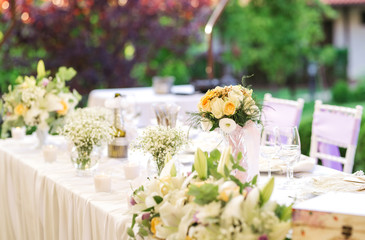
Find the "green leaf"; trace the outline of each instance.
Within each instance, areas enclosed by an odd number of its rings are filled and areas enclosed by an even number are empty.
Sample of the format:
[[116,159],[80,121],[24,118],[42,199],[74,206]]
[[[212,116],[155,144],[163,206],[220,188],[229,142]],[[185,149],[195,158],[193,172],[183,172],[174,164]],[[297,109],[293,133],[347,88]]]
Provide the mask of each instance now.
[[275,208],[275,213],[278,218],[282,221],[287,221],[291,219],[292,213],[292,205],[287,206],[285,205],[277,205],[276,210]]
[[61,80],[66,81],[70,80],[75,76],[77,72],[72,68],[67,68],[63,66],[64,67],[60,67],[57,74],[56,74]]
[[200,205],[204,205],[216,200],[218,195],[219,195],[218,188],[218,186],[213,184],[211,184],[207,183],[199,187],[197,185],[191,184],[189,187],[188,195],[194,196],[195,197],[194,202]]
[[134,232],[133,232],[132,228],[128,228],[127,230],[127,234],[131,237],[134,238],[135,236]]
[[239,163],[242,158],[242,152],[239,152],[237,155],[236,162]]
[[227,166],[225,164],[224,168],[224,172],[225,176],[230,176],[230,172]]
[[213,161],[214,160],[218,161],[220,158],[221,157],[221,153],[218,149],[214,149],[211,153],[210,151],[210,157]]
[[160,196],[155,196],[153,197],[154,199],[157,204],[161,203],[163,200],[164,199]]
[[139,227],[139,229],[138,234],[144,237],[148,236],[148,231],[143,227],[144,226],[140,224]]
[[253,179],[251,181],[253,185],[256,185],[257,181],[258,175],[255,175]]
[[148,228],[150,228],[150,223],[149,219],[145,219],[143,220],[142,221],[142,225]]
[[265,204],[270,198],[273,191],[274,185],[274,178],[271,178],[264,187],[262,191],[260,191],[260,202],[261,206]]

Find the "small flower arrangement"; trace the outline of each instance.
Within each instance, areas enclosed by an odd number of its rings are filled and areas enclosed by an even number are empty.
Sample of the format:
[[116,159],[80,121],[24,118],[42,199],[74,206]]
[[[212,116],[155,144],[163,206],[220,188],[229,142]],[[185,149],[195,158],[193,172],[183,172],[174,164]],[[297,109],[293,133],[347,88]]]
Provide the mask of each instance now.
[[159,174],[163,168],[165,164],[165,159],[169,153],[172,157],[181,150],[183,146],[188,143],[187,136],[184,132],[176,128],[172,128],[163,126],[152,126],[145,129],[140,137],[138,137],[132,145],[132,149],[138,149],[142,150],[145,154],[147,153],[151,154],[153,158],[156,163],[158,170]]
[[115,131],[113,127],[111,122],[112,114],[110,110],[101,108],[81,108],[76,110],[68,116],[67,116],[64,127],[60,133],[64,136],[69,140],[73,142],[75,148],[78,154],[74,161],[81,169],[85,169],[89,164],[90,160],[90,156],[95,146],[99,147],[103,145],[112,141]]
[[163,172],[167,174],[158,178],[150,179],[148,183],[136,189],[130,199],[132,220],[128,233],[129,237],[133,239],[222,239],[257,240],[266,239],[283,240],[291,227],[291,206],[280,205],[270,200],[274,185],[274,178],[271,178],[263,188],[256,187],[256,177],[251,182],[241,183],[230,171],[244,171],[239,164],[242,155],[238,154],[236,159],[232,156],[230,148],[226,148],[221,154],[217,149],[209,154],[198,149],[195,154],[194,171],[188,176],[176,176],[175,172],[167,168],[172,168],[171,164],[166,165]]
[[70,80],[76,75],[76,71],[72,68],[60,67],[54,78],[50,77],[49,72],[45,70],[44,62],[40,60],[37,67],[37,76],[19,76],[16,81],[18,83],[13,87],[9,85],[9,92],[3,95],[4,124],[2,133],[6,134],[11,127],[22,126],[26,126],[31,127],[35,126],[40,129],[48,130],[61,121],[61,119],[74,109],[81,97],[76,90],[70,91],[66,84],[66,82]]
[[256,103],[252,96],[254,90],[246,88],[241,85],[236,85],[234,86],[228,86],[222,87],[218,86],[213,89],[208,91],[201,99],[198,105],[199,112],[194,114],[193,115],[193,121],[201,123],[203,130],[212,131],[217,128],[221,128],[226,133],[230,133],[235,130],[237,125],[243,127],[247,121],[251,120],[255,122],[258,122],[260,118],[260,109]]

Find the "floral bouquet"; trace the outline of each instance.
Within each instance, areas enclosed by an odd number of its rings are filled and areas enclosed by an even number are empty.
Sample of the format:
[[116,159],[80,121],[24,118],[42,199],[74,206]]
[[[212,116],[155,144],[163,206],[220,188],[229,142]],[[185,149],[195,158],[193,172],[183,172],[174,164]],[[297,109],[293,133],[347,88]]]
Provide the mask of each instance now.
[[221,128],[224,132],[229,133],[233,132],[237,125],[243,127],[250,120],[256,122],[258,122],[260,118],[260,109],[252,97],[253,90],[244,87],[240,85],[230,86],[220,87],[218,86],[214,89],[208,91],[201,99],[198,105],[199,112],[193,115],[198,117],[198,121],[202,124],[202,129],[212,131],[217,128]]
[[134,143],[132,143],[132,149],[139,149],[146,153],[151,154],[157,166],[158,174],[159,175],[164,167],[165,166],[166,158],[169,153],[172,157],[181,150],[183,146],[188,143],[187,136],[180,130],[176,128],[172,128],[164,126],[152,126],[145,129],[141,136],[136,139]]
[[241,164],[247,171],[237,175],[242,182],[252,178],[257,175],[259,170],[258,165],[259,140],[260,134],[256,124],[260,122],[260,117],[261,113],[260,108],[253,98],[253,90],[246,88],[241,85],[217,87],[207,92],[201,99],[198,105],[199,112],[192,114],[192,121],[193,125],[201,124],[202,129],[206,131],[212,131],[216,129],[220,129],[225,141],[225,145],[231,145],[235,156],[240,152],[244,155]]
[[37,68],[37,76],[19,76],[16,81],[18,83],[13,87],[9,85],[9,92],[3,95],[4,121],[2,134],[6,134],[11,127],[20,126],[27,126],[31,127],[35,126],[40,129],[48,131],[51,126],[51,128],[60,123],[63,117],[73,110],[81,98],[77,91],[70,92],[69,88],[66,86],[66,82],[70,80],[76,75],[76,71],[72,68],[60,67],[54,78],[50,77],[48,71],[46,72],[44,64],[42,60],[39,60]]
[[115,133],[115,129],[113,128],[112,119],[113,116],[110,110],[103,108],[81,108],[74,111],[74,112],[67,116],[64,126],[60,133],[73,143],[75,151],[71,154],[71,158],[77,168],[81,170],[86,170],[96,164],[96,161],[93,161],[93,154],[95,154],[95,158],[100,158],[100,153],[97,148],[102,146],[104,144],[111,142]]
[[135,190],[130,198],[132,221],[128,234],[131,239],[166,239],[170,240],[191,239],[208,239],[271,240],[283,240],[291,227],[291,206],[280,205],[270,200],[274,185],[274,181],[272,177],[263,188],[256,187],[256,177],[250,182],[242,183],[234,176],[229,173],[233,170],[245,171],[239,165],[241,154],[235,159],[231,154],[231,150],[228,146],[222,154],[216,149],[209,154],[198,149],[195,154],[194,171],[188,176],[176,176],[171,164],[167,164],[160,178],[150,179],[148,183]]

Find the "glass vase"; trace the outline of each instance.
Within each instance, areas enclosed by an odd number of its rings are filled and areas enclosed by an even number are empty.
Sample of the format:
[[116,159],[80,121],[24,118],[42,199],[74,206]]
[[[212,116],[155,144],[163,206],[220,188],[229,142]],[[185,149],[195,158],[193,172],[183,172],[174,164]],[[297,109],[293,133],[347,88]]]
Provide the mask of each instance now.
[[240,160],[240,164],[246,171],[246,172],[239,171],[235,170],[235,172],[233,172],[233,176],[234,175],[243,182],[245,182],[250,179],[248,179],[247,170],[248,170],[248,161],[246,143],[244,133],[245,135],[244,128],[242,127],[237,125],[235,130],[233,132],[229,133],[225,133],[225,132],[221,130],[223,136],[224,142],[224,146],[227,147],[230,145],[232,149],[232,154],[235,159],[240,151],[242,155],[242,159]]
[[36,145],[36,149],[41,149],[45,144],[47,140],[48,136],[48,129],[42,129],[38,128],[37,127],[36,134],[38,140],[38,144]]
[[79,176],[89,176],[93,175],[94,171],[97,169],[99,161],[100,160],[102,151],[101,152],[101,147],[97,146],[80,147],[74,146],[71,151],[71,160],[76,170],[76,174]]
[[166,156],[153,156],[148,159],[147,168],[147,173],[149,177],[153,177],[160,176],[161,173],[165,165],[165,160]]

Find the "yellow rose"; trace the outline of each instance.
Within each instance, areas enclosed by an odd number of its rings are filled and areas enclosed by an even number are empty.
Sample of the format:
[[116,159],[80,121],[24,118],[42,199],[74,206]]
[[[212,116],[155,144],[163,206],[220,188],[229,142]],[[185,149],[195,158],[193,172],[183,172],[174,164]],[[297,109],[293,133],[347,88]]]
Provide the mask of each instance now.
[[65,115],[68,111],[68,104],[63,100],[61,100],[60,103],[62,105],[62,109],[58,110],[57,113],[61,115]]
[[14,110],[15,114],[19,116],[24,114],[25,113],[27,109],[26,108],[23,104],[18,104],[15,108]]
[[152,233],[155,234],[156,234],[156,226],[160,224],[161,223],[161,219],[158,217],[154,217],[151,221],[151,226],[150,228]]
[[236,108],[234,103],[230,101],[227,101],[226,103],[225,101],[223,113],[226,115],[233,115],[235,112]]
[[210,107],[211,105],[211,111],[215,118],[219,119],[223,116],[224,102],[221,98],[214,98],[211,102]]

